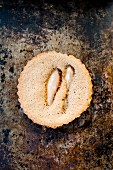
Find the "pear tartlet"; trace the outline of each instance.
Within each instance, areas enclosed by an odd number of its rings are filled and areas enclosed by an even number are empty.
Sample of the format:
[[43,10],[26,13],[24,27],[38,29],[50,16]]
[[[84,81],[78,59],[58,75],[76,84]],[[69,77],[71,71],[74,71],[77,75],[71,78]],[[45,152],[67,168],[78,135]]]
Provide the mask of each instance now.
[[19,101],[23,109],[25,114],[35,123],[49,127],[56,128],[63,125],[63,124],[67,124],[72,121],[76,118],[80,116],[82,112],[83,112],[89,107],[92,96],[92,85],[91,78],[88,71],[85,66],[80,60],[71,55],[63,54],[53,51],[49,52],[46,52],[39,54],[27,63],[20,75],[18,82],[18,91]]

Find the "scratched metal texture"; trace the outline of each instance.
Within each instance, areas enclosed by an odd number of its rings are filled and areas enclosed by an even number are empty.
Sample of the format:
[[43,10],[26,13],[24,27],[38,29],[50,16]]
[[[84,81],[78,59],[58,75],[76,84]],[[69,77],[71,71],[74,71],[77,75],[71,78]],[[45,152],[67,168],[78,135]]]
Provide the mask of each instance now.
[[[112,108],[113,100],[113,0],[109,1],[94,0],[93,2],[89,0],[66,0],[48,1],[12,0],[8,1],[0,0],[0,72],[1,76],[0,93],[1,100],[0,101],[1,106],[0,111],[0,170],[113,170],[113,106]],[[81,116],[70,123],[59,128],[55,129],[48,128],[35,124],[30,120],[25,115],[19,104],[17,94],[17,81],[20,74],[27,62],[34,56],[40,52],[49,50],[53,50],[64,53],[71,54],[81,59],[86,66],[92,78],[93,88],[93,98],[90,107]]]

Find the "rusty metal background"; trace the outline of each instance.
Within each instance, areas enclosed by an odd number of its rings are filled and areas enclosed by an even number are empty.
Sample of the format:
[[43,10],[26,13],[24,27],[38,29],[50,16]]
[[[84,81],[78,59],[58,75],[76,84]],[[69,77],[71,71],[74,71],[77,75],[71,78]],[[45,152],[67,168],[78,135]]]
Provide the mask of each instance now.
[[[2,0],[0,3],[0,56],[1,80],[0,105],[1,103],[0,114],[0,170],[113,170],[113,114],[112,110],[113,96],[112,91],[113,93],[113,0],[107,1],[94,0],[93,2],[86,0],[73,0],[41,1],[5,0],[7,1]],[[57,129],[46,128],[35,124],[25,116],[18,101],[17,92],[17,81],[21,71],[26,64],[33,56],[42,51],[46,51],[48,50],[55,50],[59,52],[72,54],[81,59],[89,71],[92,78],[94,92],[92,101],[90,106],[86,112],[69,124]]]

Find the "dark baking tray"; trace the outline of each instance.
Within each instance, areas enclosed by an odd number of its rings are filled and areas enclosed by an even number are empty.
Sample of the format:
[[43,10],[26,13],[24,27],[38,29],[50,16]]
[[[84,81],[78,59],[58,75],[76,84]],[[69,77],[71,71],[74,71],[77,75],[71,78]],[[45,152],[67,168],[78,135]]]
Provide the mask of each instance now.
[[[0,170],[84,170],[113,170],[113,114],[112,112],[113,64],[113,1],[99,1],[74,0],[68,1],[64,0],[50,1],[31,1],[15,0],[7,1],[2,0],[0,3],[0,51],[1,85],[0,132]],[[63,53],[72,54],[78,58],[80,58],[89,71],[92,78],[93,86],[93,98],[90,107],[81,116],[70,123],[59,128],[55,129],[48,128],[37,125],[27,118],[20,107],[17,95],[17,81],[21,71],[28,61],[35,55],[42,51],[46,51],[48,50],[55,50]]]

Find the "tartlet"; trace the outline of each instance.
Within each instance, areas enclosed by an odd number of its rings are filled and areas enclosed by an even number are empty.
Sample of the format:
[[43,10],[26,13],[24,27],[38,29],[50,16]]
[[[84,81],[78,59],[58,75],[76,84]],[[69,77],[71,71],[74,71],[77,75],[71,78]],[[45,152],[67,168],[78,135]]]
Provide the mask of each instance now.
[[17,85],[18,91],[19,101],[23,109],[25,114],[35,123],[52,128],[56,128],[63,125],[63,124],[67,124],[76,118],[80,116],[82,112],[83,112],[89,107],[92,96],[92,84],[90,75],[84,64],[78,59],[71,55],[64,54],[58,53],[54,51],[49,51],[51,52],[46,52],[39,54],[27,63],[20,75],[18,82],[18,87]]

